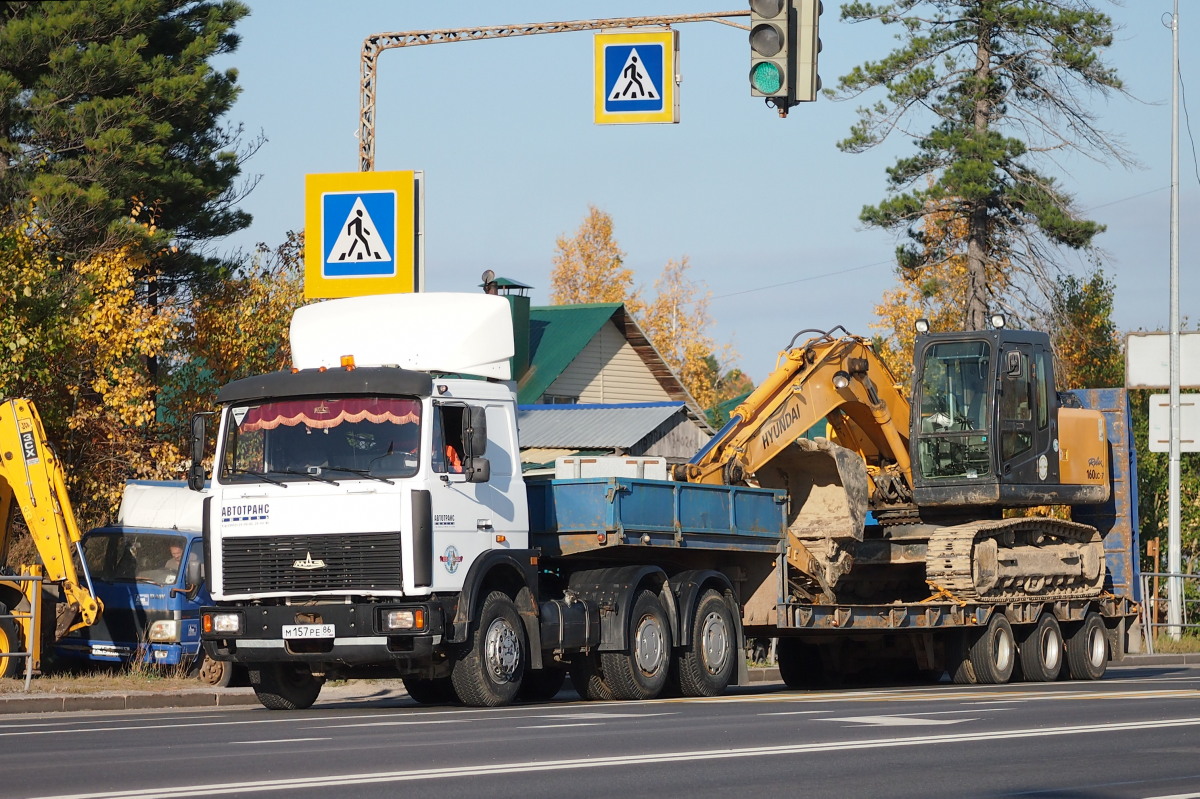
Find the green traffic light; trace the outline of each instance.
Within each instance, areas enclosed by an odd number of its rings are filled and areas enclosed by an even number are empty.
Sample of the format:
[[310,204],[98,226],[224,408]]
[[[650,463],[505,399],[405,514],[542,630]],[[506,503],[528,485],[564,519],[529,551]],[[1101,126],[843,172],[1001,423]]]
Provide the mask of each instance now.
[[753,66],[750,72],[750,80],[754,90],[768,96],[774,96],[782,93],[784,83],[783,74],[779,66],[772,62],[759,62]]

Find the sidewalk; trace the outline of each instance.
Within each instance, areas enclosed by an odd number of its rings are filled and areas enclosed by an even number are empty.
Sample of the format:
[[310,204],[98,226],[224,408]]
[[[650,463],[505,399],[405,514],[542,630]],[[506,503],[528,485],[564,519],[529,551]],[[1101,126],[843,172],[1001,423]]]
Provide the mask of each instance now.
[[[139,710],[173,708],[200,708],[257,705],[257,700],[251,688],[214,689],[201,687],[170,692],[136,691],[108,691],[89,694],[67,694],[38,692],[36,679],[29,693],[17,692],[0,694],[0,715],[23,713],[108,710]],[[407,696],[399,679],[392,681],[352,682],[326,687],[318,700],[318,705],[363,703],[384,700],[402,700]],[[1189,654],[1129,655],[1122,661],[1109,664],[1116,668],[1172,666],[1181,665],[1200,666],[1200,653]],[[750,685],[780,682],[778,667],[749,669]]]

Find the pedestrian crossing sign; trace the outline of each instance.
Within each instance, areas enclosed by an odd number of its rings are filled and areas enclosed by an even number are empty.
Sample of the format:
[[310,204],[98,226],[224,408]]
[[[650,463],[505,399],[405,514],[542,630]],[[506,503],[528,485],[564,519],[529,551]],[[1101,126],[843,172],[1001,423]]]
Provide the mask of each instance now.
[[398,171],[322,174],[306,175],[305,296],[312,298],[328,298],[417,291],[419,287],[418,208],[418,173]]
[[647,32],[603,32],[594,36],[594,67],[595,71],[594,120],[597,124],[660,123],[677,123],[679,119],[677,86],[678,36],[675,30]]

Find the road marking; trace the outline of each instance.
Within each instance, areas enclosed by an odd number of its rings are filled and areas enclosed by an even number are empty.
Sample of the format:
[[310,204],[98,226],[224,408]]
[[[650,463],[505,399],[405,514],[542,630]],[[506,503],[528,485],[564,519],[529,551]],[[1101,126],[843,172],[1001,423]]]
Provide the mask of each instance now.
[[784,711],[760,713],[755,714],[759,716],[771,716],[794,715],[798,715],[817,714],[827,712],[834,712],[827,710],[803,710],[799,711]]
[[232,741],[226,743],[237,745],[246,744],[264,744],[289,743],[332,740],[332,738],[326,737],[311,737],[307,738],[294,738],[280,739],[258,740]]
[[574,723],[551,724],[519,726],[515,729],[547,729],[573,727],[602,726],[600,722],[578,722]]
[[843,722],[873,726],[926,726],[949,725],[979,720],[975,718],[955,719],[933,719],[917,718],[913,716],[893,715],[875,715],[871,716],[837,717],[818,719],[822,721]]
[[442,779],[459,779],[481,776],[603,768],[626,768],[630,766],[754,757],[775,757],[809,753],[936,745],[955,743],[1107,733],[1200,726],[1200,717],[1172,720],[1157,720],[971,733],[834,741],[774,746],[682,751],[651,754],[630,753],[616,756],[545,761],[523,761],[473,766],[469,765],[387,772],[359,773],[199,785],[195,784],[63,795],[34,799],[173,799],[234,792],[243,794],[300,789],[325,788],[345,794],[346,786]]

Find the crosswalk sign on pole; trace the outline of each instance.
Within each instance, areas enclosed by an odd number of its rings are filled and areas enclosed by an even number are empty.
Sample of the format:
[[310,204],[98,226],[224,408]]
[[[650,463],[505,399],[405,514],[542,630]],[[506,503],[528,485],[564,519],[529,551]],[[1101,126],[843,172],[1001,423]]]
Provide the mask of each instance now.
[[675,30],[647,32],[609,32],[596,34],[594,38],[595,108],[594,121],[599,124],[677,123],[679,119],[677,83],[678,35]]
[[411,171],[310,174],[306,178],[305,296],[312,299],[420,291],[421,271],[419,238],[420,220],[420,173]]

